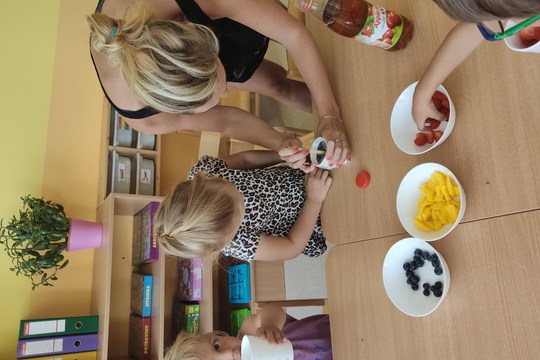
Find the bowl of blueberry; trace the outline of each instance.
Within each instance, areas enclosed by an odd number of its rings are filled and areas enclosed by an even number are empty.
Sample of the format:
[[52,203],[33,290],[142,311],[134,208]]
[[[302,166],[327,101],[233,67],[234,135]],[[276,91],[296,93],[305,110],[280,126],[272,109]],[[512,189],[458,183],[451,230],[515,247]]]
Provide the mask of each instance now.
[[421,317],[432,313],[441,303],[445,297],[450,286],[450,275],[448,266],[441,254],[425,241],[415,238],[406,238],[395,243],[389,250],[384,260],[382,272],[385,291],[392,302],[401,312],[414,317]]

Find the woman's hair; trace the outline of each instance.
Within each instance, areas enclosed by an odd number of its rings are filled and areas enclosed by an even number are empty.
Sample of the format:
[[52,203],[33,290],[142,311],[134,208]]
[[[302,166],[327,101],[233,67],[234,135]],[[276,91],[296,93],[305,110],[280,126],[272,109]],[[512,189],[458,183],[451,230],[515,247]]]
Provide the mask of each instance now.
[[157,235],[163,249],[168,254],[185,258],[211,257],[214,261],[223,247],[223,234],[229,229],[234,218],[235,210],[234,201],[220,183],[225,180],[214,178],[209,178],[199,172],[192,180],[184,181],[177,185],[169,195],[163,201],[155,217],[155,223]]
[[[200,360],[200,356],[197,352],[198,341],[200,340],[201,335],[197,335],[189,333],[182,331],[178,335],[175,341],[171,347],[167,350],[164,356],[164,360]],[[214,331],[209,335],[228,336],[228,334],[224,332],[220,331]]]
[[135,15],[119,20],[113,19],[104,14],[96,13],[87,17],[87,21],[90,27],[90,36],[91,46],[108,57],[112,64],[119,67],[123,77],[130,89],[141,102],[159,111],[171,113],[187,113],[204,104],[212,97],[217,78],[218,56],[219,45],[215,34],[206,26],[191,23],[157,19],[147,14],[142,6],[137,6]]
[[513,18],[528,17],[533,15],[540,14],[540,0],[434,0],[435,3],[449,16],[459,21],[475,23],[485,21]]

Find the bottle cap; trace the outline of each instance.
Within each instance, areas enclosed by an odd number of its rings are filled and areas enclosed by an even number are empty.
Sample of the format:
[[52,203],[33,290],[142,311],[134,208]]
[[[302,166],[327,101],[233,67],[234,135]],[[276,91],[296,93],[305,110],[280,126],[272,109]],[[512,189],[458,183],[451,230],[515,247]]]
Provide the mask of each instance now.
[[358,187],[363,189],[368,187],[370,183],[370,174],[366,171],[361,171],[357,174],[356,179],[356,183]]

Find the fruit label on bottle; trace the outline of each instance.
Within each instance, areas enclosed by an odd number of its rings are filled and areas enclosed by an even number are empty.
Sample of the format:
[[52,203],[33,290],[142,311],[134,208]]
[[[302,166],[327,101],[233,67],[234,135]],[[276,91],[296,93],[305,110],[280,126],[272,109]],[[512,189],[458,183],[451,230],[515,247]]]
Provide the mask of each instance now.
[[403,31],[403,19],[397,14],[382,7],[375,5],[366,2],[368,9],[368,15],[364,26],[355,39],[366,44],[378,47],[384,49],[388,49],[395,45],[399,40]]

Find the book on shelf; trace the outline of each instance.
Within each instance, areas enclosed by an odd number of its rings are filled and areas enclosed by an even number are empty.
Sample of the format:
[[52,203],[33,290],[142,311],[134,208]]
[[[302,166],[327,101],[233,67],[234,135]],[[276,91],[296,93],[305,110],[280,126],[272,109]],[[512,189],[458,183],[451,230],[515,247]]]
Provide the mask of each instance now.
[[136,314],[142,317],[151,317],[152,300],[153,278],[151,275],[142,275],[144,274],[133,273],[131,279],[131,294],[130,301],[131,311]]
[[51,337],[27,339],[20,339],[18,343],[17,354],[17,358],[27,358],[54,355],[93,351],[97,350],[98,334],[94,333],[95,334],[82,334]]
[[178,280],[177,299],[187,301],[198,301],[202,299],[202,259],[198,258],[192,259],[186,259],[178,258]]
[[131,314],[129,322],[129,336],[128,340],[129,352],[129,356],[137,360],[150,360],[151,338],[151,318],[144,318],[134,314]]
[[154,218],[160,204],[159,202],[151,202],[134,216],[133,227],[132,262],[133,265],[139,265],[151,262],[159,258],[159,250],[156,231],[155,233]]
[[173,312],[173,326],[174,338],[179,332],[184,331],[194,334],[198,334],[199,332],[200,307],[199,304],[193,304],[181,302],[175,302]]
[[25,360],[96,360],[97,358],[97,352],[95,351],[91,351],[87,352],[76,353],[66,354],[61,354],[45,356],[39,357],[25,358]]
[[95,315],[93,316],[63,317],[55,318],[32,319],[22,320],[20,322],[19,339],[29,338],[46,337],[65,335],[68,335],[90,333],[98,333],[99,317]]

